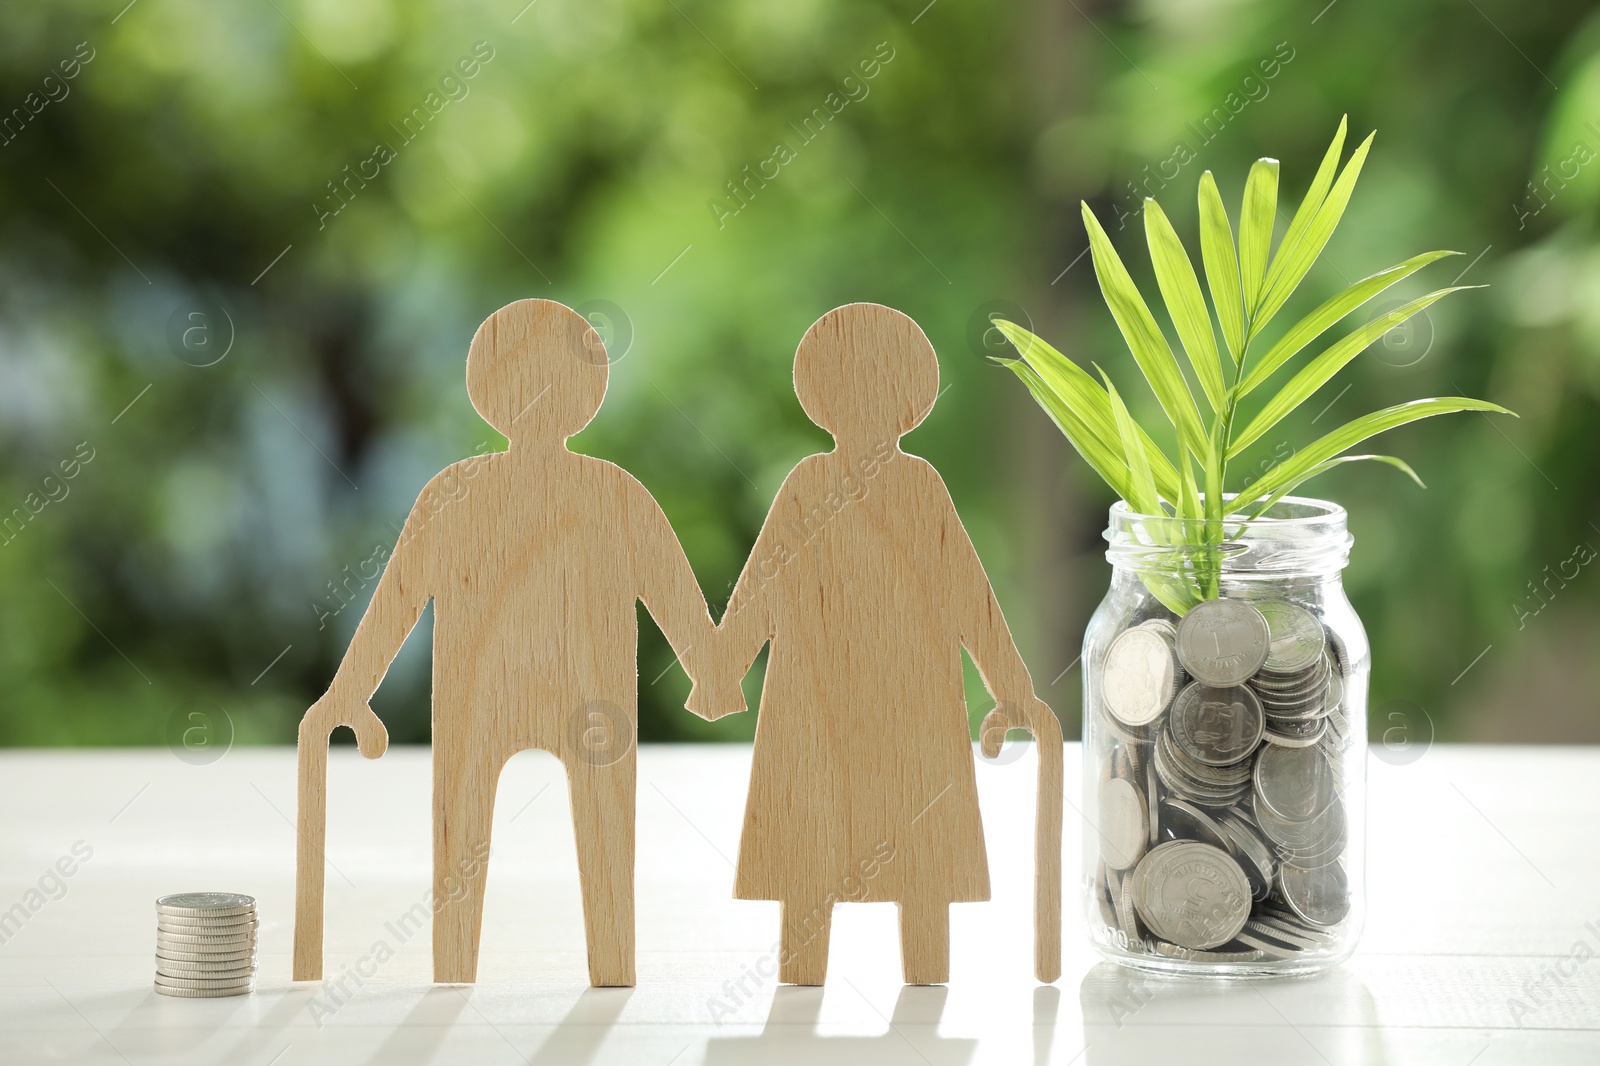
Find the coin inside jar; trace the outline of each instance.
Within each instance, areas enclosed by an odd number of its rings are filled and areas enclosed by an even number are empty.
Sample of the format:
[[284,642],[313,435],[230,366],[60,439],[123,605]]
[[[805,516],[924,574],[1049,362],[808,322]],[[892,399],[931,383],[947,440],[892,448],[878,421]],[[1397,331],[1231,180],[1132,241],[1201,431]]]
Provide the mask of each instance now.
[[1226,766],[1246,759],[1256,748],[1262,739],[1265,721],[1261,702],[1249,688],[1242,686],[1216,688],[1197,681],[1186,686],[1174,701],[1169,724],[1174,741],[1183,752],[1199,762],[1212,766]]
[[1124,725],[1135,727],[1147,725],[1161,715],[1173,697],[1180,679],[1179,664],[1172,645],[1163,634],[1152,628],[1134,627],[1119,634],[1110,644],[1104,657],[1102,688],[1104,707]]
[[1162,825],[1177,838],[1207,843],[1222,850],[1231,852],[1230,844],[1222,829],[1212,817],[1194,805],[1181,799],[1172,798],[1162,802]]
[[1148,837],[1148,817],[1144,799],[1135,786],[1125,779],[1114,778],[1104,782],[1099,789],[1097,819],[1103,860],[1110,869],[1123,870],[1133,865],[1144,853]]
[[1311,612],[1300,606],[1284,600],[1271,600],[1258,603],[1258,608],[1266,622],[1270,637],[1269,651],[1263,667],[1267,670],[1278,675],[1295,673],[1315,666],[1323,655],[1325,645],[1324,626]]
[[1297,916],[1314,925],[1325,927],[1337,924],[1348,914],[1350,903],[1347,876],[1342,864],[1335,863],[1318,869],[1310,870],[1286,864],[1279,869],[1279,885],[1285,901]]
[[1250,912],[1251,896],[1248,880],[1236,861],[1225,852],[1208,844],[1176,839],[1160,845],[1145,855],[1124,887],[1131,895],[1134,908],[1153,933],[1179,946],[1199,950],[1215,948],[1230,941],[1242,930]]
[[1267,659],[1270,647],[1270,634],[1266,621],[1259,610],[1246,601],[1235,599],[1217,599],[1203,602],[1190,609],[1177,627],[1176,652],[1182,667],[1197,680],[1213,686],[1225,688],[1241,684],[1259,671]]
[[1280,818],[1293,822],[1309,820],[1326,810],[1335,798],[1335,774],[1320,746],[1294,747],[1265,745],[1256,761],[1254,773],[1254,788],[1258,804],[1258,816],[1262,813],[1259,805],[1263,805]]

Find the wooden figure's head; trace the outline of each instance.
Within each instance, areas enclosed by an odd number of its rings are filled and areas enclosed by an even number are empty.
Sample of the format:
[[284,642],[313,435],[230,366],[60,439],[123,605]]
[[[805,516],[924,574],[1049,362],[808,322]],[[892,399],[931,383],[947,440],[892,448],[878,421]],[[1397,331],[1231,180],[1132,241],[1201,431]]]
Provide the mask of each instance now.
[[874,303],[855,303],[835,308],[810,326],[797,348],[794,369],[794,386],[803,409],[813,422],[833,435],[841,445],[872,445],[885,440],[896,440],[919,424],[929,413],[938,395],[939,367],[934,349],[920,327],[908,315]]
[[608,361],[603,342],[587,320],[569,307],[546,299],[524,299],[504,306],[484,321],[472,340],[467,360],[466,380],[469,396],[477,412],[509,440],[533,443],[560,443],[590,423],[603,401],[608,381]]

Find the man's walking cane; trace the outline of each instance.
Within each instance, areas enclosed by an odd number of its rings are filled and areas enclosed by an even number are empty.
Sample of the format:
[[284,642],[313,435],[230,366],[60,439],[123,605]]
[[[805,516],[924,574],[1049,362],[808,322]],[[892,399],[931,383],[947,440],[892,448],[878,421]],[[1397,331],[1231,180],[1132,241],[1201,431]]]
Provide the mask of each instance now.
[[321,980],[323,962],[327,767],[330,733],[341,724],[355,729],[361,753],[368,758],[379,758],[387,748],[387,731],[369,709],[365,719],[358,722],[341,722],[316,713],[322,704],[319,700],[302,721],[298,738],[297,807],[296,901],[292,978],[296,981]]

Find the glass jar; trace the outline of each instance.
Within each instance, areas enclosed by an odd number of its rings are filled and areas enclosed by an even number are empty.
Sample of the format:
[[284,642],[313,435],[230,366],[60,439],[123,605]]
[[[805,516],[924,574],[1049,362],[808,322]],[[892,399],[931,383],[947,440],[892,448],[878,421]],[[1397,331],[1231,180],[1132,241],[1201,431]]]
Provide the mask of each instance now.
[[1286,496],[1260,518],[1201,521],[1135,514],[1121,501],[1110,510],[1107,557],[1114,567],[1109,591],[1087,627],[1084,643],[1083,901],[1093,945],[1111,962],[1164,973],[1248,976],[1312,972],[1336,965],[1352,953],[1363,925],[1366,711],[1370,659],[1366,635],[1341,586],[1351,542],[1343,508],[1323,501]]

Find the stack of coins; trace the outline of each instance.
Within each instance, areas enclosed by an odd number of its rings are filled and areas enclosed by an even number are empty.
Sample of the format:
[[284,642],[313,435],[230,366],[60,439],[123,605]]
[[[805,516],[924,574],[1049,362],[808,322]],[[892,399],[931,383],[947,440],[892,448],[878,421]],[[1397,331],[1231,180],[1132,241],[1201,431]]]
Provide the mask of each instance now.
[[247,895],[218,892],[197,892],[162,896],[156,901],[158,921],[155,990],[164,995],[194,998],[207,998],[237,995],[253,991],[256,968],[255,939],[257,920],[255,899]]
[[1342,684],[1351,667],[1345,645],[1300,603],[1258,597],[1209,600],[1191,609],[1180,622],[1154,617],[1124,630],[1108,644],[1091,701],[1097,718],[1116,738],[1099,785],[1096,826],[1100,843],[1095,886],[1101,917],[1117,942],[1131,951],[1191,961],[1249,963],[1330,949],[1349,910],[1349,886],[1341,860],[1349,836],[1341,790],[1344,753],[1350,734]]
[[1249,683],[1261,701],[1266,717],[1267,741],[1282,746],[1314,746],[1330,729],[1330,714],[1343,692],[1337,681],[1339,674],[1324,627],[1309,610],[1286,601],[1269,601],[1258,605],[1271,633],[1270,651],[1265,662]]

